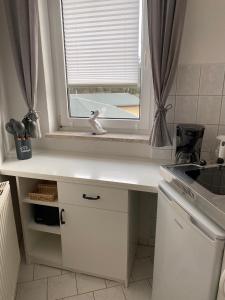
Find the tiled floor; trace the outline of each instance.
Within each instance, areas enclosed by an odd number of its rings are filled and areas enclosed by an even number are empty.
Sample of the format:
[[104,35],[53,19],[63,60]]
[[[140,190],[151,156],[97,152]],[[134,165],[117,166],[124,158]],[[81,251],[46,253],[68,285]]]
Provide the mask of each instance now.
[[97,300],[151,300],[151,291],[154,248],[142,246],[138,248],[137,255],[130,281],[128,289],[119,283],[112,281],[85,275],[83,274],[75,273],[40,265],[27,265],[23,262],[22,262],[19,275],[16,300]]

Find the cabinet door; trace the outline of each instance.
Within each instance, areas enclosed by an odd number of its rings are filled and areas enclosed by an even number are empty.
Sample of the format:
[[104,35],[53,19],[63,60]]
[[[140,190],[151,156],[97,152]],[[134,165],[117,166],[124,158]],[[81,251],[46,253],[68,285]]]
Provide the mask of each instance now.
[[63,264],[66,267],[82,272],[120,280],[126,280],[127,272],[127,231],[128,217],[127,213],[110,211],[73,205],[63,204],[60,208],[64,210],[63,215],[63,221],[66,223],[61,225],[62,244]]

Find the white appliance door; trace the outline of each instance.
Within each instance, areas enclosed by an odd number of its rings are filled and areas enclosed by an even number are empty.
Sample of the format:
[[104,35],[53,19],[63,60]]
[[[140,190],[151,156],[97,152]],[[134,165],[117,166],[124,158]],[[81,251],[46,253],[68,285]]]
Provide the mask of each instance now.
[[199,212],[179,194],[167,184],[163,182],[159,193],[157,217],[156,244],[154,265],[153,288],[152,300],[215,300],[217,295],[220,272],[224,245],[224,233],[213,223]]
[[219,284],[219,288],[218,293],[217,300],[225,300],[225,252],[224,254],[222,267],[221,274]]

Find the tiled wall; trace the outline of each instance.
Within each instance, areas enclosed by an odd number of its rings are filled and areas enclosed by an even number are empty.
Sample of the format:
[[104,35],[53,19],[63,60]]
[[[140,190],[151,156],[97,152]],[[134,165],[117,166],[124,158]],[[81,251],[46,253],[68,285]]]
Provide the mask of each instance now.
[[[173,147],[155,148],[153,154],[155,158],[170,158],[174,159],[175,151],[175,129],[177,123],[196,123],[205,125],[205,130],[202,148],[202,158],[209,160],[215,160],[215,150],[218,144],[216,137],[220,134],[225,134],[225,85],[224,81],[225,75],[225,64],[205,64],[203,65],[180,65],[178,68],[176,78],[171,90],[167,103],[171,103],[174,107],[167,113],[167,120],[171,134],[173,137]],[[156,216],[156,209],[154,209],[155,202],[150,200],[151,204],[147,202],[149,196],[144,193],[141,197],[141,208],[140,237],[140,242],[143,244],[150,244],[154,243],[154,232]],[[151,218],[147,217],[151,214]]]
[[218,144],[216,137],[220,134],[225,134],[225,85],[224,81],[225,75],[225,64],[210,64],[196,65],[180,65],[178,68],[176,78],[172,88],[168,99],[168,103],[172,103],[173,107],[167,114],[167,120],[173,139],[173,147],[166,147],[158,152],[158,157],[173,158],[175,153],[175,128],[177,123],[195,123],[205,125],[205,131],[202,149],[202,157],[206,159],[214,159],[215,155],[215,150]]

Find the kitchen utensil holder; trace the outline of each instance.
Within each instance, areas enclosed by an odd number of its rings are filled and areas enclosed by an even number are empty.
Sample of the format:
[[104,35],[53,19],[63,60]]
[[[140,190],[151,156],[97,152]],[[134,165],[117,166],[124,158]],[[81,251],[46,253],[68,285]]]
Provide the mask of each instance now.
[[15,138],[15,142],[17,157],[19,160],[23,160],[30,159],[32,156],[32,150],[31,139],[23,139]]

